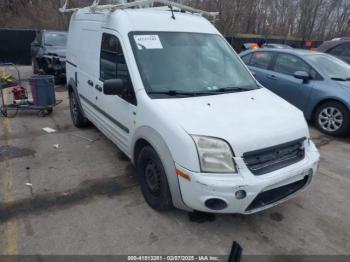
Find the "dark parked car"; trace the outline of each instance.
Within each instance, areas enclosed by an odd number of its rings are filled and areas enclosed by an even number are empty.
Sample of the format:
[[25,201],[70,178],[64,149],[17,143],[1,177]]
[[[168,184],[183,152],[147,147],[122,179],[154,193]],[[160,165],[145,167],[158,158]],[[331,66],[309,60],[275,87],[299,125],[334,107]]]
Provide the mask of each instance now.
[[248,66],[257,79],[262,85],[291,103],[303,111],[306,119],[314,121],[317,127],[323,132],[330,135],[341,135],[349,131],[350,125],[350,65],[332,56],[322,53],[304,50],[290,49],[258,49],[243,52],[239,55]]
[[317,51],[327,53],[337,57],[345,61],[350,64],[350,37],[346,37],[348,38],[342,38],[336,39],[329,41],[324,42],[321,46],[317,48]]
[[42,31],[37,34],[35,39],[31,45],[31,51],[33,70],[34,74],[38,74],[40,73],[54,75],[57,80],[65,78],[66,54],[67,34],[66,32],[52,31]]

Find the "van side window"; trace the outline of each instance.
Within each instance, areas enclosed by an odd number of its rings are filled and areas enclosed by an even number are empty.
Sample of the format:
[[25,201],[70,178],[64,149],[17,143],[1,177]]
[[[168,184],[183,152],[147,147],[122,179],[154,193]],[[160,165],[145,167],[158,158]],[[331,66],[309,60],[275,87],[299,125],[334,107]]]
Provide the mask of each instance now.
[[120,42],[116,36],[111,35],[107,34],[103,34],[102,39],[101,51],[100,62],[100,76],[101,80],[120,79],[124,80],[127,85],[131,87],[131,83],[128,69]]
[[123,52],[122,47],[119,40],[116,36],[104,33],[102,37],[101,51],[100,58],[100,80],[102,81],[112,79],[122,79],[128,92],[123,98],[125,100],[131,103],[136,105],[136,99],[129,72]]

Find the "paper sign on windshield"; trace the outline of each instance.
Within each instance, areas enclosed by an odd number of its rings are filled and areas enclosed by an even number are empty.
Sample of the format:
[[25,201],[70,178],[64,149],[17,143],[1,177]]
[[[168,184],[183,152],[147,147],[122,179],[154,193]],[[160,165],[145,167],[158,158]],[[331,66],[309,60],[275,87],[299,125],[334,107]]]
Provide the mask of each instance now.
[[134,35],[134,38],[136,43],[139,50],[146,49],[162,49],[163,47],[158,35]]

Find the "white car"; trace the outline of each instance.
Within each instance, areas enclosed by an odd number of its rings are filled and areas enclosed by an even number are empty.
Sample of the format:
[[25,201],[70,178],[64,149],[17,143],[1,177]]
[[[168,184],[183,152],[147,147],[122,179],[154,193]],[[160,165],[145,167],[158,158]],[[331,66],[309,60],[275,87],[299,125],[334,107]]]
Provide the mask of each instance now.
[[69,29],[67,53],[67,81],[72,119],[75,126],[82,127],[91,122],[126,154],[136,167],[144,198],[151,207],[157,210],[165,210],[174,206],[187,211],[197,210],[206,212],[250,214],[276,205],[296,195],[309,185],[318,168],[319,154],[310,137],[307,124],[301,111],[266,89],[258,83],[225,39],[211,23],[199,14],[187,13],[183,10],[194,10],[175,4],[182,12],[153,8],[126,8],[121,5],[78,9],[72,16]]

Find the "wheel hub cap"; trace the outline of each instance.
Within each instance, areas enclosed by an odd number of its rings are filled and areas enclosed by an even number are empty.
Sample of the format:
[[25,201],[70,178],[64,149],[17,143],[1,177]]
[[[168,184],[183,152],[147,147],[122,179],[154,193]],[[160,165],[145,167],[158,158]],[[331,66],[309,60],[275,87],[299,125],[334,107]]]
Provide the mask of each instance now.
[[145,169],[145,176],[147,185],[149,189],[153,195],[158,195],[160,194],[161,186],[161,175],[156,165],[153,161],[149,161]]
[[318,119],[319,124],[321,128],[329,132],[334,132],[338,130],[342,127],[343,121],[343,116],[342,112],[338,109],[334,107],[325,107],[320,113]]

